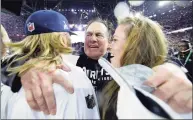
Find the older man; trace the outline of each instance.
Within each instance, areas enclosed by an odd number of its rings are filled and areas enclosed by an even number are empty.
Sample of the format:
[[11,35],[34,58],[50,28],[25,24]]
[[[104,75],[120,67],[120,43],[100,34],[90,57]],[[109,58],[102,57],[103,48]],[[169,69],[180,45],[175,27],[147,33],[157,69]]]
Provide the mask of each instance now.
[[[101,57],[106,57],[108,60],[107,53],[108,43],[111,38],[111,33],[110,28],[106,22],[99,20],[94,20],[89,23],[86,30],[86,33],[84,49],[84,54],[79,57],[73,57],[72,62],[83,69],[87,74],[95,88],[96,92],[100,92],[103,88],[103,87],[111,78],[108,73],[104,71],[104,70],[98,63],[98,59]],[[192,89],[192,84],[187,83],[187,78],[183,72],[176,66],[170,63],[166,63],[155,68],[155,74],[150,78],[146,84],[156,86],[157,90],[154,92],[156,96],[167,102],[168,99],[170,99],[170,103],[167,103],[178,112],[188,112],[192,111],[191,102],[193,101],[188,96],[186,97],[179,91],[178,87],[186,89],[189,91],[189,89]],[[72,88],[72,85],[65,80],[61,78],[57,77],[57,73],[54,78],[53,76],[52,82],[46,82],[47,80],[40,81],[37,76],[38,70],[31,69],[21,76],[21,82],[24,87],[25,85],[26,90],[30,91],[34,91],[33,87],[34,88],[40,88],[38,93],[42,93],[41,90],[43,89],[49,94],[45,95],[41,94],[37,95],[31,94],[28,100],[30,107],[34,108],[38,108],[38,106],[45,106],[42,108],[49,108],[50,113],[56,112],[56,107],[54,97],[53,99],[54,94],[52,84],[57,78],[63,86],[67,89]],[[59,67],[66,71],[70,71],[70,69],[65,65]],[[184,106],[184,102],[188,103]],[[177,94],[174,98],[174,94]],[[52,103],[54,104],[47,104]],[[41,87],[44,86],[44,88]],[[164,88],[163,86],[164,83]]]

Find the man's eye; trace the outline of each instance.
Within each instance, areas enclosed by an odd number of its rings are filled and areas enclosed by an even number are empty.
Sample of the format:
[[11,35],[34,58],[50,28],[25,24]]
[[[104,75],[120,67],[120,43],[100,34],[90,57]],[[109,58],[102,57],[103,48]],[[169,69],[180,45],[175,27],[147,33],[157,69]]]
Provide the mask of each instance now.
[[114,42],[118,40],[117,39],[113,39]]
[[103,35],[101,34],[96,34],[97,37],[103,37]]

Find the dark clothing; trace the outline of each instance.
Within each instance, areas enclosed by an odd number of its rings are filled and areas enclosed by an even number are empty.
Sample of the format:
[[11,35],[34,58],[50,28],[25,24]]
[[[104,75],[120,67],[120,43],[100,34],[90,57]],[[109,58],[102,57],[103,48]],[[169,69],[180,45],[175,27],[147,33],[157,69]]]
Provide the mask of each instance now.
[[[95,91],[101,91],[106,84],[107,83],[111,80],[112,80],[111,76],[99,65],[98,60],[94,60],[88,57],[84,54],[81,54],[79,58],[76,65],[82,68],[86,73],[88,77],[91,81],[91,82],[93,85],[95,89]],[[108,61],[108,55],[105,55],[104,58],[106,58]]]
[[[80,53],[82,53],[78,56],[80,56],[78,60],[77,61],[76,66],[77,66],[81,67],[91,81],[92,84],[96,92],[101,92],[104,87],[108,82],[112,80],[112,77],[99,65],[98,60],[95,60],[90,58],[86,55],[84,51],[84,47],[82,47]],[[110,60],[112,57],[110,53],[108,52],[102,57],[106,59],[110,62]]]
[[[9,64],[15,59],[19,57],[19,56],[16,55],[11,57],[4,59],[6,60],[1,60],[1,82],[5,84],[6,85],[10,86],[13,93],[14,92],[18,92],[20,90],[21,86],[21,84],[20,77],[16,74],[9,75],[10,73],[7,69]],[[25,61],[18,61],[13,63],[12,62],[11,67],[16,67],[21,65],[24,64]]]
[[[99,65],[98,60],[94,60],[86,56],[86,54],[84,54],[84,51],[82,55],[81,54],[77,62],[76,66],[78,66],[82,68],[84,72],[86,72],[87,75],[89,79],[90,79],[93,86],[95,90],[97,98],[99,105],[100,116],[101,114],[102,116],[102,107],[104,106],[101,106],[104,101],[102,101],[104,100],[100,98],[105,96],[101,96],[101,93],[103,89],[112,79],[112,77]],[[102,57],[106,58],[109,62],[111,58],[112,57],[110,53],[108,53]]]
[[[76,65],[77,66],[81,67],[91,81],[92,84],[95,90],[99,107],[100,116],[101,115],[102,115],[102,111],[104,99],[101,99],[105,97],[101,95],[101,93],[103,89],[112,79],[112,77],[99,65],[98,60],[95,60],[90,58],[85,54],[84,49],[83,47],[81,50],[81,53]],[[113,111],[113,109],[109,109],[108,112],[109,113],[111,114],[112,118],[115,118],[116,116],[116,112]],[[110,62],[110,60],[112,57],[110,53],[108,53],[103,56],[106,59]],[[99,117],[103,118],[102,117],[102,116]]]

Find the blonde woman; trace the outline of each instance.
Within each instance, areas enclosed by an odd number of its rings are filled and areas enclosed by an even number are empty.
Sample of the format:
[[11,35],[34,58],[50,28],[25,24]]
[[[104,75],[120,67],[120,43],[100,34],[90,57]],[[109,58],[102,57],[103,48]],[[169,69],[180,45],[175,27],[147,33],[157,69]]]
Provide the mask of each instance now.
[[[70,34],[72,33],[69,29],[68,22],[66,18],[61,14],[57,12],[50,10],[42,10],[35,12],[29,16],[26,22],[25,28],[27,37],[20,42],[16,43],[10,43],[6,45],[10,46],[14,52],[12,56],[16,56],[10,63],[8,66],[8,70],[11,75],[16,73],[19,76],[24,73],[28,70],[34,67],[38,68],[40,71],[37,77],[41,79],[46,79],[51,82],[51,79],[54,79],[53,75],[58,78],[64,78],[68,81],[65,82],[73,85],[74,89],[65,89],[57,83],[61,83],[61,81],[57,81],[53,84],[53,88],[48,89],[56,94],[55,98],[57,105],[57,109],[50,111],[46,106],[42,104],[42,99],[36,97],[38,103],[41,104],[40,108],[33,108],[35,109],[40,109],[45,112],[38,112],[33,110],[29,107],[28,102],[33,107],[34,103],[28,99],[32,93],[23,90],[27,88],[21,88],[18,93],[13,94],[7,86],[2,87],[1,103],[1,118],[12,119],[65,119],[99,119],[98,107],[94,90],[90,81],[82,70],[82,69],[73,65],[69,62],[67,54],[71,53]],[[57,65],[64,63],[72,70],[68,72],[65,72],[59,69],[56,70],[57,66]],[[42,93],[38,92],[38,88],[32,88],[36,90],[34,94],[39,95],[43,94],[51,98],[51,94],[44,91],[44,89]],[[24,61],[24,63],[18,66],[12,66],[14,63]],[[46,77],[43,72],[48,73],[53,76]],[[47,89],[47,85],[41,87]],[[45,101],[50,105],[51,101]],[[53,115],[45,115],[50,113]]]
[[[134,64],[141,64],[147,66],[151,68],[162,64],[166,61],[167,51],[167,41],[161,27],[158,23],[147,18],[143,16],[134,15],[124,19],[120,21],[118,26],[115,32],[113,37],[112,50],[111,50],[115,57],[111,60],[114,67],[119,67]],[[169,79],[170,82],[163,82],[162,85],[154,86],[158,88],[153,94],[160,98],[166,102],[175,110],[180,113],[174,103],[173,99],[167,100],[172,95],[176,96],[176,93],[172,93],[175,92],[171,90],[167,95],[164,91],[164,96],[161,96],[162,89],[166,90],[170,89],[168,85],[174,84],[172,85],[177,87],[178,91],[183,91],[183,93],[177,94],[177,98],[181,94],[188,94],[185,96],[189,96],[183,104],[188,108],[187,112],[192,112],[191,104],[188,103],[192,101],[191,100],[192,94],[191,96],[192,90],[191,91],[192,85],[188,80],[184,83],[185,82],[181,82],[183,87],[179,87],[180,84],[174,80]],[[118,91],[121,89],[115,81],[111,81],[106,87],[103,91],[104,98],[105,98],[103,105],[103,110],[102,119],[117,119],[117,103]],[[161,74],[158,81],[157,79],[157,84],[160,84],[162,76]],[[184,86],[186,86],[186,89],[184,90]],[[129,119],[132,116],[128,116]]]

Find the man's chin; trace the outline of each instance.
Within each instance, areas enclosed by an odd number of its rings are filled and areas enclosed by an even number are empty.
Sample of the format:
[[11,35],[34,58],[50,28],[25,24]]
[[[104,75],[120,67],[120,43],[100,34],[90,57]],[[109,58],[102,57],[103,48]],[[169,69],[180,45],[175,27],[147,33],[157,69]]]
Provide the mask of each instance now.
[[96,54],[98,53],[94,54],[93,53],[91,54],[87,54],[87,55],[89,58],[97,60],[101,57],[102,57],[102,54]]

